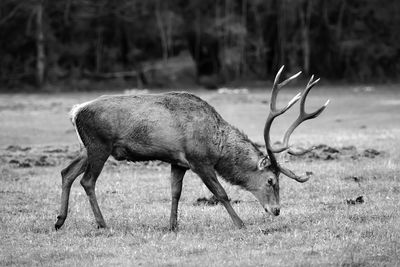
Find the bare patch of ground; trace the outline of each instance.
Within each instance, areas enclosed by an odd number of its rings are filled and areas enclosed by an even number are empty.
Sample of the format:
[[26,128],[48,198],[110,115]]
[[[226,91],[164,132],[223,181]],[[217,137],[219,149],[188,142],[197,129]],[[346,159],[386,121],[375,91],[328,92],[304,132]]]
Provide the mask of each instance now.
[[324,144],[317,145],[313,150],[301,156],[295,156],[289,155],[290,160],[297,159],[308,160],[312,161],[313,160],[345,160],[349,159],[356,160],[364,158],[373,158],[384,155],[384,151],[379,151],[373,148],[362,149],[362,150],[358,149],[354,146],[332,147],[328,145]]
[[[325,161],[334,160],[346,160],[348,159],[357,160],[365,158],[370,158],[381,157],[385,155],[385,152],[372,148],[363,149],[359,149],[354,145],[338,147],[333,147],[326,144],[320,144],[313,147],[313,149],[300,156],[296,156],[288,154],[285,155],[286,159],[291,161],[294,160],[305,160],[309,161],[320,160],[327,160]],[[266,145],[258,144],[256,145],[264,149]]]
[[[203,205],[210,206],[214,206],[221,203],[220,202],[214,195],[209,198],[205,197],[198,198],[194,203],[193,205],[196,206]],[[232,200],[230,201],[232,204],[236,204],[242,202],[239,200]]]
[[56,166],[64,163],[69,160],[73,159],[77,155],[77,151],[72,149],[68,146],[59,147],[49,146],[37,146],[33,147],[27,146],[25,147],[13,145],[9,145],[5,150],[0,151],[0,162],[11,165],[12,167],[21,168],[41,167],[52,166]]
[[[0,162],[15,168],[22,168],[45,167],[67,165],[69,161],[75,158],[79,153],[79,148],[76,146],[52,146],[48,145],[44,146],[25,146],[11,145],[0,151]],[[109,166],[116,166],[130,164],[140,167],[145,167],[155,169],[169,165],[163,162],[157,161],[140,162],[132,163],[125,161],[118,161],[110,157],[106,164]]]

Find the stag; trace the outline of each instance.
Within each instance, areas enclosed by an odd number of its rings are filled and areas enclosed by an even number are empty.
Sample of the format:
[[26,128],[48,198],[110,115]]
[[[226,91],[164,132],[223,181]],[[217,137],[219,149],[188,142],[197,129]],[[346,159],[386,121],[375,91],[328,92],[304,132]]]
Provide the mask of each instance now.
[[[61,210],[54,228],[58,229],[64,224],[68,211],[68,205],[71,187],[74,181],[80,174],[84,173],[80,182],[88,196],[95,219],[99,228],[105,228],[106,224],[96,199],[95,188],[96,181],[106,161],[111,154],[116,160],[141,161],[160,160],[171,164],[171,190],[172,200],[169,226],[171,230],[177,230],[177,213],[184,175],[189,169],[196,173],[225,208],[236,226],[240,229],[244,224],[232,207],[225,191],[217,179],[217,174],[230,183],[241,187],[251,192],[261,204],[265,211],[276,216],[280,214],[279,185],[280,172],[302,184],[309,179],[308,175],[298,176],[278,163],[275,154],[285,151],[297,155],[305,153],[305,149],[293,151],[289,145],[290,135],[300,123],[318,116],[328,106],[329,100],[320,108],[312,113],[305,113],[305,103],[308,93],[317,82],[312,76],[304,91],[298,94],[281,110],[276,107],[277,96],[280,89],[289,82],[299,76],[301,71],[279,84],[283,66],[278,72],[273,83],[269,115],[266,121],[264,132],[266,154],[242,132],[224,120],[212,106],[195,95],[183,92],[172,92],[161,94],[103,96],[94,100],[72,107],[71,118],[81,144],[81,153],[66,168],[61,171],[62,179]],[[286,132],[281,146],[273,148],[271,144],[270,133],[272,121],[290,108],[300,99],[300,114]]]

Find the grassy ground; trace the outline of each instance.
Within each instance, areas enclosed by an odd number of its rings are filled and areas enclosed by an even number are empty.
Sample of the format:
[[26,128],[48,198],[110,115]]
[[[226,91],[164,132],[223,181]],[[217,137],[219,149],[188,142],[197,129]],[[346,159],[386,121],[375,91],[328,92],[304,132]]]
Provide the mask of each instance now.
[[[286,157],[281,158],[287,167],[300,174],[310,170],[314,173],[313,178],[303,185],[282,176],[281,180],[281,214],[278,218],[267,215],[249,193],[224,183],[231,199],[240,201],[233,206],[248,227],[242,230],[235,229],[227,213],[222,206],[195,205],[196,199],[206,194],[199,178],[189,171],[186,176],[179,211],[179,233],[168,232],[170,202],[169,167],[162,165],[106,164],[97,184],[98,201],[110,229],[96,230],[88,199],[77,181],[72,188],[69,217],[60,232],[53,229],[59,207],[61,188],[60,169],[67,163],[67,159],[55,162],[46,167],[35,166],[34,161],[26,165],[11,164],[10,158],[24,157],[28,153],[52,148],[55,156],[66,152],[61,148],[78,149],[77,140],[66,114],[72,105],[94,98],[97,94],[17,95],[0,95],[0,237],[0,265],[98,265],[241,266],[266,265],[270,266],[317,265],[366,266],[400,265],[400,170],[398,145],[400,141],[400,92],[397,87],[377,87],[373,91],[363,88],[343,87],[337,88],[320,86],[310,95],[308,109],[316,108],[330,98],[332,103],[318,119],[307,122],[295,132],[291,142],[302,145],[325,144],[338,150],[340,155],[344,147],[355,146],[351,156],[339,156],[332,159],[314,158],[292,160]],[[255,141],[262,143],[262,131],[267,111],[267,94],[259,89],[250,94],[222,95],[211,92],[196,92],[210,102],[228,121],[242,129]],[[285,130],[297,114],[295,110],[275,122],[272,134],[277,140],[281,139]],[[280,95],[280,105],[288,101],[295,91],[289,88]],[[373,157],[363,155],[366,149],[374,149],[381,153]],[[346,202],[361,196],[365,202],[353,205]],[[51,154],[46,154],[45,160],[51,160]],[[19,146],[14,150],[10,145]]]

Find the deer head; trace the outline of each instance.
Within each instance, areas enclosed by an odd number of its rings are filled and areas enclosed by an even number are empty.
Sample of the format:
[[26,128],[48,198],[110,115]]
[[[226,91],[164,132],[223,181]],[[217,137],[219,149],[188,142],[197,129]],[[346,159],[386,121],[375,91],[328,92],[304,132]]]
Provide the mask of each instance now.
[[[286,151],[290,154],[295,155],[302,155],[312,150],[314,148],[306,149],[301,149],[297,151],[290,149],[289,142],[290,136],[296,128],[304,121],[315,118],[320,115],[329,103],[329,100],[319,109],[311,113],[306,113],[305,108],[305,102],[308,94],[313,87],[319,80],[319,79],[314,80],[314,76],[312,76],[303,92],[297,94],[284,108],[280,109],[276,108],[276,101],[279,90],[288,83],[299,76],[301,72],[294,75],[279,84],[280,76],[284,68],[282,65],[276,76],[273,84],[270,102],[270,111],[264,129],[264,138],[266,147],[267,155],[259,160],[258,165],[258,169],[266,179],[263,179],[264,183],[254,186],[252,192],[260,202],[266,211],[275,215],[279,215],[280,210],[279,197],[279,177],[281,173],[301,183],[306,182],[311,177],[308,175],[302,176],[298,176],[288,169],[282,166],[277,160],[275,154]],[[298,118],[294,121],[286,132],[283,139],[282,146],[274,148],[271,146],[270,131],[273,120],[284,113],[294,105],[300,99],[300,110]]]

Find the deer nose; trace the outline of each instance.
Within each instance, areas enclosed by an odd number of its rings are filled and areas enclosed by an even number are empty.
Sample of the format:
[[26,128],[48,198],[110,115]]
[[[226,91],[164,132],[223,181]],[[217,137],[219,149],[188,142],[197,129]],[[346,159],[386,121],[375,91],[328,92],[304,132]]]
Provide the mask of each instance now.
[[278,216],[280,213],[280,208],[278,207],[275,207],[271,208],[271,213],[276,216]]
[[280,208],[279,206],[277,207],[267,207],[266,206],[265,211],[274,215],[274,216],[278,216],[280,213]]

